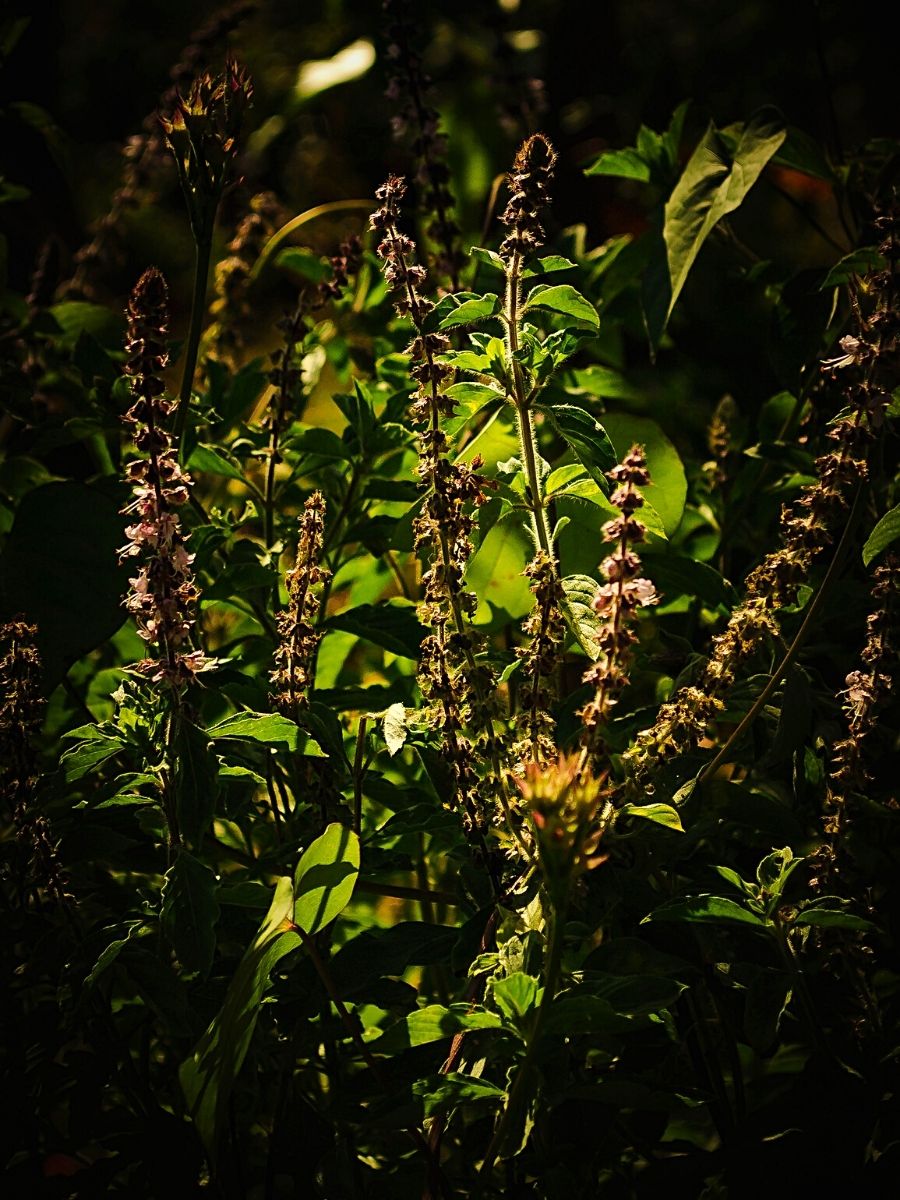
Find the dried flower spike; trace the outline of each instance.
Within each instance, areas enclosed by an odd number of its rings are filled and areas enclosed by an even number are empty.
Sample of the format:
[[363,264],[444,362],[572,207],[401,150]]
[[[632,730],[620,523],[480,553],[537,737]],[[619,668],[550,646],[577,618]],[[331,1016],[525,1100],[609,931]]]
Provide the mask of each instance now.
[[275,667],[270,676],[274,689],[271,700],[282,714],[298,722],[301,710],[308,706],[308,692],[312,683],[317,648],[322,636],[319,620],[324,587],[331,578],[331,573],[321,565],[324,532],[325,502],[321,492],[315,491],[305,502],[299,525],[299,540],[294,566],[286,575],[288,602],[286,609],[278,615],[277,621],[280,640],[275,653]]
[[606,581],[597,590],[592,605],[600,620],[596,640],[599,653],[597,660],[583,676],[583,682],[594,685],[594,696],[579,714],[584,724],[582,739],[586,754],[597,755],[600,749],[600,731],[610,718],[611,711],[628,680],[628,671],[632,649],[636,639],[633,627],[637,609],[658,603],[653,582],[641,576],[641,561],[633,547],[644,540],[646,528],[635,515],[645,502],[638,488],[651,482],[642,447],[633,445],[621,463],[607,472],[607,477],[616,485],[609,500],[622,514],[602,527],[606,540],[614,543],[614,551],[602,562],[600,570]]
[[510,197],[500,220],[510,230],[500,247],[499,256],[509,265],[517,258],[526,258],[541,248],[545,240],[545,232],[539,218],[549,203],[550,188],[557,159],[557,155],[548,139],[540,132],[528,138],[518,150],[508,180]]
[[190,478],[181,470],[166,423],[175,405],[165,397],[161,373],[167,362],[168,294],[164,277],[153,267],[143,274],[131,295],[127,310],[128,331],[126,373],[131,377],[134,402],[123,419],[134,428],[134,442],[142,457],[128,464],[127,476],[136,497],[122,512],[137,519],[125,530],[129,541],[120,553],[120,561],[136,558],[142,561],[124,605],[136,618],[139,634],[157,652],[137,664],[136,669],[150,678],[179,688],[212,665],[201,652],[189,648],[198,593],[191,569],[193,558],[186,549],[187,538],[176,510],[189,500]]
[[522,627],[528,642],[516,652],[522,664],[521,671],[524,681],[519,696],[521,712],[517,724],[519,740],[514,748],[514,757],[522,761],[546,762],[555,757],[557,750],[554,734],[555,722],[550,710],[555,698],[555,675],[561,660],[566,628],[561,606],[564,599],[564,593],[554,563],[544,550],[538,550],[523,574],[532,581],[531,589],[535,597],[534,607]]

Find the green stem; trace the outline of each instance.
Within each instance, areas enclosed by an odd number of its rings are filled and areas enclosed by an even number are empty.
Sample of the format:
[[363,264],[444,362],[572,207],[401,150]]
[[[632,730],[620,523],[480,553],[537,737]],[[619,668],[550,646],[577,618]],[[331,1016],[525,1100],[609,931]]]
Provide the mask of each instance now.
[[560,901],[554,913],[552,925],[543,993],[527,1043],[524,1057],[512,1083],[505,1108],[488,1148],[480,1170],[480,1178],[483,1185],[488,1180],[498,1157],[502,1151],[509,1134],[513,1118],[519,1109],[521,1099],[528,1085],[549,1009],[554,999],[560,972],[563,944],[563,937],[568,904],[567,898]]
[[205,314],[207,288],[211,256],[212,242],[211,236],[195,242],[195,268],[192,307],[177,411],[174,426],[174,438],[178,447],[179,458],[183,460],[183,440],[185,431]]

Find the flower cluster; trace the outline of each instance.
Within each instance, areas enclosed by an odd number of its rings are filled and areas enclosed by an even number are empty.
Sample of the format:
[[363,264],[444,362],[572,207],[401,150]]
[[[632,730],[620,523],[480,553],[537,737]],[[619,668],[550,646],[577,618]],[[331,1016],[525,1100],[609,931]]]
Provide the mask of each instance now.
[[171,114],[161,113],[159,118],[167,144],[172,152],[187,205],[194,237],[199,244],[210,241],[217,208],[233,161],[237,153],[237,139],[245,111],[252,99],[253,89],[249,74],[230,57],[223,73],[216,76],[205,73],[195,79],[185,97],[179,94]]
[[40,691],[41,661],[36,645],[37,628],[20,617],[0,626],[0,801],[16,832],[19,845],[29,863],[22,873],[29,885],[42,887],[60,904],[68,903],[67,882],[61,867],[47,817],[35,810],[34,798],[38,775],[35,741],[42,725],[46,705]]
[[599,751],[600,732],[628,679],[629,660],[636,637],[633,626],[637,609],[657,603],[658,598],[651,581],[641,576],[641,560],[633,548],[645,538],[645,527],[635,514],[645,503],[639,488],[651,482],[642,447],[634,444],[621,462],[606,474],[615,486],[609,500],[622,514],[604,525],[603,532],[607,541],[614,543],[614,550],[602,563],[600,569],[606,581],[597,590],[591,606],[600,619],[596,636],[598,658],[583,676],[583,681],[594,686],[594,696],[579,713],[584,726],[583,743],[587,752],[595,754]]
[[458,796],[470,826],[480,828],[483,824],[476,797],[480,785],[473,761],[472,747],[463,730],[477,719],[487,744],[493,740],[486,694],[494,688],[485,687],[484,668],[476,664],[474,637],[465,620],[475,608],[475,597],[463,588],[463,573],[472,550],[473,509],[484,502],[486,481],[477,474],[480,458],[470,465],[454,463],[448,458],[449,439],[440,426],[441,416],[452,416],[456,405],[440,389],[452,370],[437,359],[450,347],[445,335],[425,330],[425,322],[434,305],[420,292],[427,272],[414,261],[415,243],[399,230],[399,204],[407,189],[404,180],[392,175],[376,194],[382,205],[371,217],[371,225],[382,237],[377,251],[399,316],[411,319],[415,333],[406,351],[412,359],[411,374],[418,386],[410,409],[414,423],[427,426],[420,432],[418,474],[426,499],[414,525],[416,551],[424,551],[430,563],[423,576],[423,599],[419,609],[420,620],[433,631],[422,641],[419,680],[424,695],[431,702],[433,721],[442,728],[446,753],[454,770]]
[[143,560],[124,605],[136,619],[139,635],[156,649],[156,655],[138,663],[136,669],[154,681],[163,681],[178,689],[211,665],[201,651],[189,650],[198,592],[191,569],[193,559],[186,547],[187,538],[176,510],[188,501],[191,481],[179,466],[171,438],[164,426],[175,405],[165,397],[161,373],[167,362],[168,294],[164,277],[153,267],[144,273],[132,292],[127,308],[126,372],[130,378],[134,401],[124,418],[134,429],[134,442],[142,457],[128,464],[127,476],[136,497],[122,512],[137,519],[126,530],[128,544],[120,551],[120,562],[135,558]]
[[524,682],[519,695],[521,712],[517,725],[519,740],[513,750],[514,757],[519,760],[548,761],[557,753],[554,735],[555,722],[550,712],[555,696],[555,676],[561,660],[566,628],[561,606],[565,596],[554,562],[544,550],[539,550],[523,572],[532,581],[531,588],[536,601],[522,628],[529,642],[517,650]]
[[866,742],[876,730],[876,713],[892,691],[892,673],[900,643],[897,632],[897,606],[900,599],[900,558],[890,553],[873,573],[872,596],[877,605],[867,618],[867,641],[861,653],[864,668],[847,674],[844,707],[849,735],[834,745],[831,785],[833,799],[864,787],[870,777],[866,757]]
[[180,91],[188,89],[192,80],[208,65],[212,51],[245,19],[256,10],[257,4],[252,0],[236,0],[213,13],[203,25],[192,32],[170,73],[171,84],[161,98],[157,109],[146,117],[142,132],[129,137],[122,150],[122,169],[121,184],[112,197],[110,208],[91,226],[91,238],[74,256],[76,270],[63,289],[65,295],[90,299],[95,298],[97,277],[103,269],[122,260],[121,247],[127,214],[138,207],[151,194],[164,151],[158,116],[158,112],[169,115],[178,104]]
[[598,820],[605,798],[605,782],[581,767],[579,755],[561,755],[550,763],[529,762],[525,767],[524,777],[516,781],[535,827],[541,865],[549,888],[557,901],[564,899],[574,878],[604,861],[605,856],[597,853],[602,834],[602,822]]
[[897,379],[897,354],[900,317],[896,312],[894,274],[898,257],[900,218],[891,213],[880,216],[875,223],[884,236],[879,249],[888,266],[869,275],[865,285],[870,310],[865,314],[858,295],[853,300],[858,329],[841,340],[842,355],[823,364],[833,377],[845,371],[844,407],[828,428],[829,449],[815,460],[816,478],[781,515],[782,546],[769,554],[747,577],[745,597],[732,613],[725,630],[714,639],[712,653],[697,685],[681,689],[659,712],[655,724],[641,734],[627,756],[630,771],[646,785],[646,778],[660,763],[694,747],[703,736],[711,718],[724,706],[720,697],[732,684],[740,667],[780,632],[776,611],[796,601],[799,588],[845,526],[854,497],[869,477],[869,465]]
[[418,163],[415,180],[420,190],[420,206],[430,219],[426,232],[438,250],[433,265],[438,275],[446,278],[452,291],[458,289],[460,271],[464,261],[459,244],[460,229],[453,216],[455,201],[449,185],[450,174],[446,159],[446,135],[440,131],[440,115],[427,99],[431,81],[423,69],[421,59],[414,47],[414,32],[411,25],[409,0],[384,0],[383,6],[386,18],[387,57],[392,69],[385,96],[401,105],[391,123],[396,137],[403,137],[411,127],[414,131],[412,149]]
[[275,652],[275,667],[270,676],[274,689],[271,701],[281,713],[296,721],[302,709],[308,705],[308,694],[314,674],[316,652],[322,636],[319,621],[323,590],[332,574],[321,565],[324,531],[325,501],[320,491],[316,491],[306,499],[299,523],[299,537],[294,567],[286,575],[288,605],[277,617],[279,644]]
[[508,176],[509,200],[499,220],[510,229],[499,249],[500,256],[508,266],[516,260],[527,257],[541,248],[546,236],[540,220],[543,209],[549,204],[549,191],[557,159],[556,153],[548,139],[538,132],[525,140],[517,152],[512,169]]

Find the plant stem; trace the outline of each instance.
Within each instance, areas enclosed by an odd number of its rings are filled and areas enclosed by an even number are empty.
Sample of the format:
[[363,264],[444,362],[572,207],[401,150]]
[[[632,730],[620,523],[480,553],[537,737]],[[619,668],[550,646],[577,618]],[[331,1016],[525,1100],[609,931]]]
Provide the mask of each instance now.
[[183,461],[183,443],[205,313],[207,288],[211,254],[212,240],[211,235],[195,242],[195,268],[192,307],[177,411],[174,426],[174,438],[178,447],[179,458]]
[[505,1109],[486,1152],[479,1174],[482,1185],[487,1182],[509,1134],[512,1121],[520,1106],[520,1101],[530,1080],[531,1071],[539,1048],[542,1031],[556,991],[562,958],[563,938],[568,903],[566,899],[559,902],[553,917],[543,993],[526,1046],[525,1055],[510,1088]]

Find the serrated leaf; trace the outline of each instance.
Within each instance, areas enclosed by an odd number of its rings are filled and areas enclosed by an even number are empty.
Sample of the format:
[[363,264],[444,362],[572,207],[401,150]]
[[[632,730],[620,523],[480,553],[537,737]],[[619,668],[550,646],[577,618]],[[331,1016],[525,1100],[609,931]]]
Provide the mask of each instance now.
[[477,323],[497,314],[500,310],[500,302],[497,294],[489,293],[479,297],[466,300],[446,316],[441,319],[438,325],[439,330]]
[[762,917],[730,899],[711,895],[701,895],[672,901],[660,907],[643,919],[643,923],[654,921],[682,921],[705,923],[739,923],[764,928],[766,923]]
[[326,829],[306,850],[299,861],[294,878],[294,898],[293,921],[310,937],[336,918],[350,901],[358,876],[360,861],[359,839],[352,829],[333,821]]
[[393,757],[403,747],[408,733],[406,707],[401,703],[395,703],[386,710],[383,719],[383,733],[389,754]]
[[662,825],[673,830],[684,832],[680,817],[676,809],[664,803],[653,803],[646,805],[625,804],[619,811],[622,815],[634,817]]
[[243,712],[232,715],[207,730],[209,738],[248,740],[268,745],[285,746],[290,750],[308,757],[326,757],[325,753],[315,740],[292,721],[279,714],[266,714],[250,712]]
[[616,453],[604,427],[596,417],[585,409],[572,405],[564,404],[546,408],[546,412],[551,422],[576,455],[596,484],[604,491],[609,491],[609,482],[604,474],[616,464]]
[[581,649],[594,661],[600,656],[596,636],[601,624],[599,618],[592,605],[599,586],[597,580],[585,575],[571,575],[563,578],[562,585],[565,596],[563,612],[572,633]]
[[873,529],[866,541],[862,551],[863,564],[867,566],[885,549],[900,537],[900,505],[897,505],[882,516]]
[[523,311],[529,311],[536,308],[554,312],[571,317],[597,328],[599,327],[599,316],[595,307],[579,292],[572,285],[562,284],[560,285],[538,285],[531,290],[523,307]]
[[215,928],[220,910],[216,899],[217,881],[212,870],[187,851],[182,850],[166,874],[161,894],[160,921],[166,937],[184,968],[205,978],[211,968],[216,944]]
[[76,782],[125,748],[125,743],[119,738],[102,734],[98,735],[71,748],[62,755],[60,761],[67,782]]

